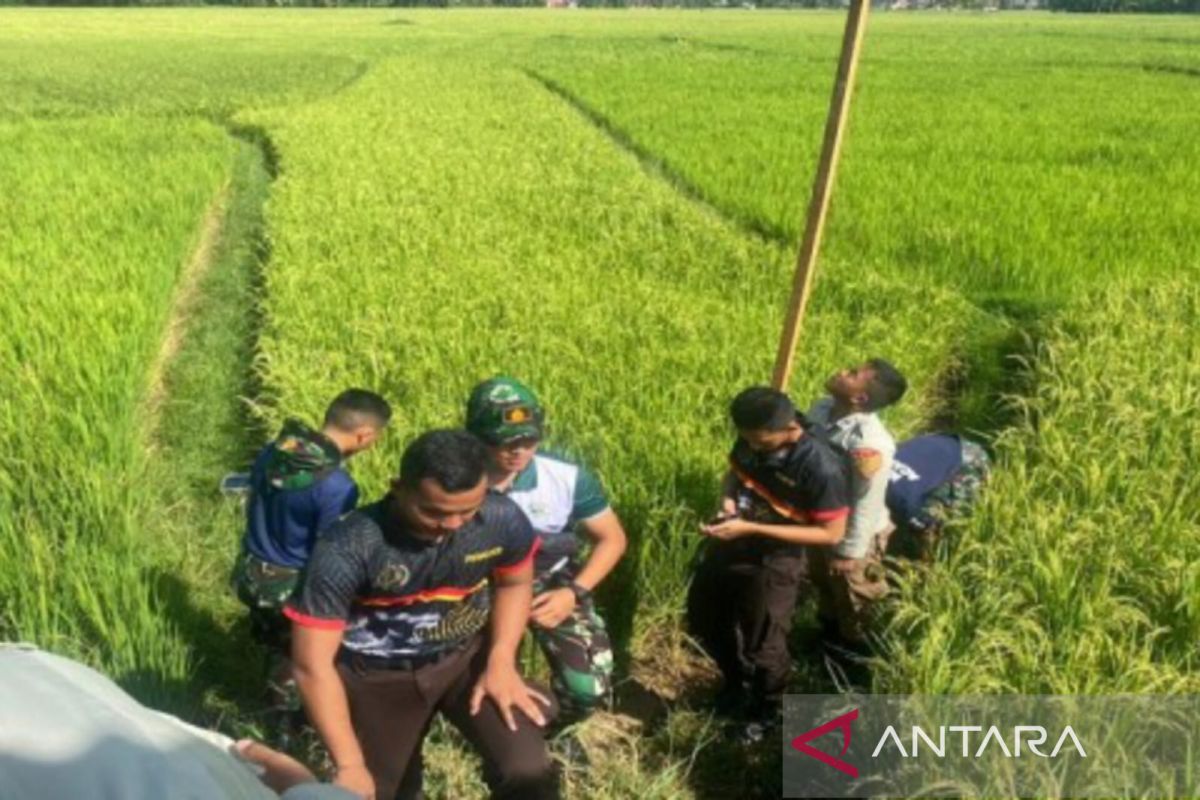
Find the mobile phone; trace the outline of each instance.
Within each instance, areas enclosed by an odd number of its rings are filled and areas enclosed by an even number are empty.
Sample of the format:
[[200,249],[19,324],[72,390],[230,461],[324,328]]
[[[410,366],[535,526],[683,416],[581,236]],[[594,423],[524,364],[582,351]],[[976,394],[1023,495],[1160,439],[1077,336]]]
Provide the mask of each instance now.
[[223,495],[231,497],[238,497],[243,496],[249,493],[251,488],[250,473],[229,473],[222,478],[220,482],[220,490]]

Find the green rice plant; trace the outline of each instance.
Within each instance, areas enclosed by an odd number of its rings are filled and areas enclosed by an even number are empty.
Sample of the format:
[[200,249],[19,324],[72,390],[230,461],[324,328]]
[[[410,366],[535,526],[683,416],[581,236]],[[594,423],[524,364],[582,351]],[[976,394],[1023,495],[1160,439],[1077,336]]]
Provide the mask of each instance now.
[[142,483],[145,463],[139,410],[178,274],[186,262],[201,218],[225,177],[232,146],[222,130],[203,122],[110,120],[0,124],[0,278],[9,290],[3,299],[5,326],[0,335],[0,368],[7,377],[0,403],[0,596],[4,597],[0,637],[30,640],[84,657],[119,677],[148,684],[187,674],[171,620],[164,617],[143,572],[149,546],[140,534],[148,496]]
[[[254,654],[219,650],[232,613],[223,578],[237,546],[236,512],[202,497],[202,486],[256,434],[290,414],[313,416],[347,384],[376,387],[396,401],[398,419],[384,446],[353,466],[368,495],[381,492],[406,439],[425,426],[458,424],[463,395],[476,380],[502,370],[530,380],[550,406],[551,440],[597,466],[633,536],[631,555],[602,598],[625,654],[653,654],[674,634],[698,520],[709,512],[730,435],[724,405],[737,388],[768,378],[843,18],[837,13],[288,11],[15,9],[0,12],[0,270],[7,287],[0,365],[7,377],[0,419],[0,635],[33,639],[106,668],[151,702],[175,706],[212,687],[195,683],[197,654],[231,676]],[[914,378],[914,392],[887,420],[902,435],[967,402],[984,410],[958,416],[995,425],[995,393],[1013,379],[1001,358],[1017,325],[1031,333],[1011,427],[994,438],[1000,467],[984,507],[940,565],[904,579],[875,683],[885,691],[1193,691],[1197,626],[1195,407],[1196,136],[1195,20],[1002,15],[875,15],[793,395],[806,402],[832,368],[870,354],[890,355]],[[279,173],[268,202],[256,423],[241,431],[223,396],[239,391],[248,356],[246,277],[204,283],[199,325],[169,378],[159,452],[146,455],[145,391],[180,269],[235,154],[248,152],[210,120],[263,144]],[[758,785],[771,766],[713,756],[707,716],[677,709],[661,730],[605,746],[614,768],[570,777],[574,796],[669,796]],[[445,739],[435,744],[430,787],[458,796],[478,791],[475,771]]]
[[[163,14],[143,10],[25,8],[0,10],[0,119],[127,113],[162,115],[189,114],[221,119],[250,104],[300,102],[328,93],[353,80],[367,67],[362,53],[336,46],[339,28],[302,11],[284,32],[271,18],[248,9],[238,20],[192,8]],[[297,39],[297,26],[308,35]]]
[[[291,111],[240,117],[270,130],[287,164],[267,208],[274,252],[267,274],[261,365],[272,403],[266,410],[270,428],[286,413],[316,414],[331,395],[346,384],[376,387],[396,400],[397,417],[387,443],[356,467],[370,495],[383,491],[402,444],[422,427],[458,424],[470,385],[502,370],[524,377],[541,392],[549,409],[552,441],[579,453],[600,470],[633,536],[633,554],[608,603],[627,630],[636,616],[641,630],[676,614],[697,540],[696,523],[709,512],[731,437],[725,406],[736,390],[768,378],[792,264],[790,250],[755,240],[646,172],[569,105],[517,70],[496,70],[485,60],[440,64],[398,59],[379,63],[360,83],[335,98]],[[912,374],[917,389],[893,421],[903,430],[921,418],[942,362],[970,330],[982,329],[988,318],[942,291],[903,285],[867,273],[822,282],[801,355],[795,389],[799,401],[814,399],[825,376],[837,366],[877,351],[895,337],[907,343],[894,357]]]
[[[1200,83],[1181,65],[1200,28],[1194,20],[1122,21],[1115,26],[1017,15],[978,17],[878,15],[869,24],[857,94],[827,234],[826,269],[859,271],[865,266],[891,276],[952,286],[974,298],[1023,305],[1069,299],[1075,292],[1111,279],[1200,267],[1193,198],[1200,192],[1200,140],[1194,135]],[[733,220],[788,241],[796,241],[803,223],[839,42],[837,16],[785,17],[753,36],[715,26],[689,37],[645,36],[546,38],[526,60]]]
[[906,584],[886,641],[877,684],[884,691],[938,694],[978,691],[1056,693],[1193,692],[1200,622],[1195,564],[1200,553],[1200,501],[1194,468],[1200,432],[1195,410],[1200,399],[1200,338],[1194,324],[1200,301],[1196,281],[1181,277],[1160,282],[1114,284],[1063,310],[1027,367],[1033,393],[1022,400],[1022,422],[997,439],[1000,467],[977,518],[954,533],[960,539],[947,561]]

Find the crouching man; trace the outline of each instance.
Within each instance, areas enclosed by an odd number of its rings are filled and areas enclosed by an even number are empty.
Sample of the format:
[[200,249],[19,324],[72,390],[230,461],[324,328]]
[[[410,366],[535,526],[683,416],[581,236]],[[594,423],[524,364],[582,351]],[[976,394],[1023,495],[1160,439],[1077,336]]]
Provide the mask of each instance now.
[[542,728],[550,716],[550,699],[526,685],[516,668],[517,650],[530,613],[534,556],[539,544],[524,514],[509,499],[488,492],[486,450],[475,437],[463,431],[440,430],[423,434],[408,446],[388,496],[336,522],[318,542],[301,586],[283,612],[293,621],[293,660],[304,705],[337,766],[336,783],[370,799],[421,797],[421,745],[435,712],[443,714],[483,756],[485,781],[496,798],[557,798],[557,776],[547,755]]
[[358,487],[345,468],[347,459],[372,447],[388,424],[393,411],[383,397],[359,388],[341,392],[327,408],[321,430],[315,430],[296,419],[288,419],[276,440],[264,447],[256,458],[250,474],[250,494],[246,508],[246,530],[242,544],[242,553],[235,566],[232,582],[239,599],[247,606],[253,637],[266,648],[268,656],[268,693],[277,713],[282,713],[280,737],[288,735],[299,707],[289,659],[291,626],[282,613],[283,605],[295,588],[320,532],[358,504]]
[[934,560],[942,532],[947,524],[965,519],[971,515],[987,482],[991,467],[987,452],[980,444],[953,434],[928,434],[901,443],[891,468],[886,500],[899,529],[895,549],[899,554],[915,557],[927,562]]
[[[611,700],[613,657],[609,635],[591,594],[612,571],[626,549],[626,536],[622,524],[609,504],[597,479],[582,465],[562,455],[540,452],[545,412],[532,390],[512,378],[498,377],[479,384],[468,398],[466,428],[484,442],[489,454],[489,480],[492,491],[506,495],[523,510],[543,542],[535,562],[535,594],[531,619],[533,634],[552,670],[552,687],[561,710],[557,723],[560,727],[582,719]],[[585,562],[579,566],[580,531],[593,546]]]

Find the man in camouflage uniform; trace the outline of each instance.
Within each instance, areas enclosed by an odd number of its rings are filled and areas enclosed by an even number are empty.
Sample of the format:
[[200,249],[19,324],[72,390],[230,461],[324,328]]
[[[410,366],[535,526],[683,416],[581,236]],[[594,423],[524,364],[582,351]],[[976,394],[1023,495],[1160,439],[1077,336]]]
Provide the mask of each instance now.
[[285,602],[290,598],[320,532],[357,505],[358,488],[344,468],[344,460],[371,447],[390,420],[391,408],[381,396],[358,388],[341,393],[328,407],[321,430],[315,430],[295,419],[286,421],[277,439],[260,450],[251,470],[242,551],[233,571],[232,582],[239,599],[247,606],[253,637],[269,651],[268,677],[271,700],[277,711],[289,717],[301,707],[292,677],[289,653],[291,624],[281,613]]
[[[506,495],[520,507],[544,542],[535,562],[534,600],[531,615],[532,631],[552,670],[552,686],[561,707],[560,725],[580,720],[611,699],[613,656],[608,631],[594,604],[592,593],[617,564],[626,548],[626,534],[595,476],[574,460],[538,449],[543,437],[544,411],[533,391],[518,381],[498,376],[476,386],[467,402],[466,427],[488,446],[490,490]],[[580,566],[578,528],[593,544],[588,558]]]
[[990,462],[986,451],[977,443],[952,434],[931,434],[906,441],[899,445],[891,469],[887,493],[887,502],[901,535],[897,537],[899,547],[924,561],[932,561],[940,534],[948,522],[964,518],[971,513],[990,474]]

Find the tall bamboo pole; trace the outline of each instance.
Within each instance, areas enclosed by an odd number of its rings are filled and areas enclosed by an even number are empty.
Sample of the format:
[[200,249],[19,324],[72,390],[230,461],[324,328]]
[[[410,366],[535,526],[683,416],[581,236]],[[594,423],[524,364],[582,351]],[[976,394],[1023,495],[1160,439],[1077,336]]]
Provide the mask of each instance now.
[[809,205],[804,236],[798,253],[791,297],[775,363],[772,386],[785,392],[789,383],[794,356],[814,276],[849,111],[862,41],[871,0],[851,0],[825,131],[823,144]]

